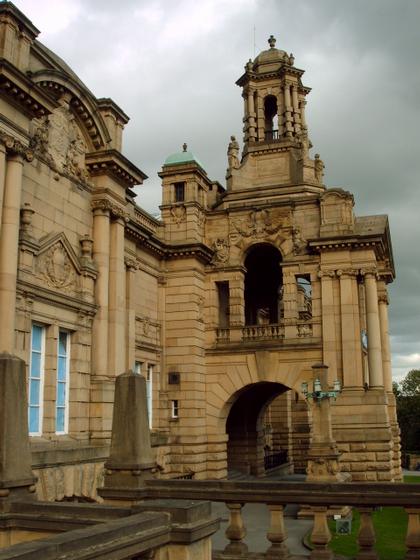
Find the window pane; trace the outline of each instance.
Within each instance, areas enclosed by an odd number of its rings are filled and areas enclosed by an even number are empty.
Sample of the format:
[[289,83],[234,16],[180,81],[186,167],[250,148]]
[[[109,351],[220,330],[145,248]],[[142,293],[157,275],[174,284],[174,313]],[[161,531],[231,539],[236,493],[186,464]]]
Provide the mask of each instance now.
[[30,405],[39,405],[40,382],[41,381],[37,380],[31,379],[30,384],[30,391],[29,401]]
[[59,339],[58,350],[60,356],[64,356],[67,355],[67,339],[68,333],[60,331],[59,335]]
[[29,432],[31,433],[35,433],[39,432],[39,409],[36,407],[30,407],[29,410]]
[[66,374],[67,358],[63,357],[59,357],[58,359],[57,368],[57,377],[59,381],[66,381]]
[[30,376],[33,377],[40,378],[41,370],[41,355],[40,353],[32,352],[31,357],[31,367]]
[[61,383],[59,382],[57,386],[57,403],[56,401],[57,406],[65,406],[65,395],[66,385],[65,383]]
[[33,325],[32,330],[32,349],[35,350],[41,351],[42,345],[42,337],[43,327],[37,325]]
[[64,409],[62,408],[57,408],[56,411],[57,416],[56,417],[56,431],[59,432],[64,432],[65,430],[64,413]]

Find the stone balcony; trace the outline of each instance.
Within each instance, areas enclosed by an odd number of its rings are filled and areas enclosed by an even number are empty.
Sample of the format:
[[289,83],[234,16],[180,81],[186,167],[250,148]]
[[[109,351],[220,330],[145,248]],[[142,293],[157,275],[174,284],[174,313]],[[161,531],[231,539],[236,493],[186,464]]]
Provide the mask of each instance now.
[[308,343],[314,343],[320,340],[320,321],[312,320],[283,320],[282,322],[270,324],[237,326],[216,329],[216,347],[240,343],[273,342],[283,344]]

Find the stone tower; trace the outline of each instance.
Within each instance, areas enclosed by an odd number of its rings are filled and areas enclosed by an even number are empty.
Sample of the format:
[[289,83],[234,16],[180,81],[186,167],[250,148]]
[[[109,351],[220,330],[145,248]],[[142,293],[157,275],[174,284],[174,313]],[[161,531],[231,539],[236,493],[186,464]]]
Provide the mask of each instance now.
[[209,180],[199,161],[187,150],[168,157],[162,169],[164,235],[172,256],[167,261],[165,298],[165,361],[161,370],[176,374],[177,383],[168,385],[167,399],[176,403],[177,416],[169,421],[169,432],[172,436],[171,461],[174,472],[182,473],[188,466],[197,478],[226,476],[228,470],[263,476],[272,458],[286,455],[291,466],[302,473],[306,466],[311,417],[300,389],[302,381],[311,379],[311,365],[321,361],[329,367],[330,385],[337,378],[343,386],[343,393],[333,406],[333,433],[342,454],[342,470],[352,473],[353,480],[396,480],[400,479],[398,429],[392,392],[388,331],[386,285],[395,277],[387,216],[355,217],[353,195],[341,188],[326,188],[323,181],[324,165],[318,154],[310,157],[311,144],[305,117],[306,96],[311,90],[302,84],[303,71],[294,66],[294,56],[276,48],[271,35],[268,49],[246,64],[244,73],[237,82],[244,98],[244,131],[242,157],[238,141],[232,135],[228,148],[227,190]]

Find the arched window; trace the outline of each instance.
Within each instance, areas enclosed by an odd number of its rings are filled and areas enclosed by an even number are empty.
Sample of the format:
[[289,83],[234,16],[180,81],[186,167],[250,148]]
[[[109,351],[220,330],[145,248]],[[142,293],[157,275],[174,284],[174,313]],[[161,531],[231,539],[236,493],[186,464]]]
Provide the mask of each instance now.
[[272,95],[268,95],[264,100],[265,131],[265,139],[267,140],[276,139],[278,136],[278,124],[277,105],[277,101],[276,97]]
[[267,244],[260,244],[251,248],[245,260],[246,273],[245,278],[245,325],[270,324],[278,323],[282,316],[282,303],[283,299],[282,280],[282,274],[280,265],[281,259],[281,253],[274,247]]

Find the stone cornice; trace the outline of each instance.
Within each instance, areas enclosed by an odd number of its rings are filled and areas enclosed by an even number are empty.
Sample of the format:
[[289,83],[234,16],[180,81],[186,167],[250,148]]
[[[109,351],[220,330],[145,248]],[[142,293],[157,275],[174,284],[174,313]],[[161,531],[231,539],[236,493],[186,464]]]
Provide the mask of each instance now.
[[112,111],[116,118],[120,120],[123,124],[127,124],[129,122],[129,118],[124,112],[112,99],[108,98],[100,98],[96,100],[100,110],[105,110]]
[[7,21],[7,17],[11,17],[15,20],[14,23],[19,31],[22,32],[24,31],[31,39],[35,39],[39,34],[40,32],[26,16],[11,2],[7,1],[0,2],[0,20],[3,24],[3,22]]
[[214,252],[210,248],[205,245],[201,243],[186,243],[178,245],[166,247],[165,255],[166,259],[172,259],[190,257],[194,257],[201,261],[205,264],[209,264],[213,257]]
[[41,117],[52,112],[57,105],[54,99],[47,94],[29,78],[9,62],[4,59],[0,59],[0,93],[5,99],[16,107],[23,113],[30,118]]
[[142,184],[143,180],[148,177],[140,169],[135,166],[117,150],[111,149],[86,154],[86,166],[91,176],[108,175],[128,190],[136,185]]

